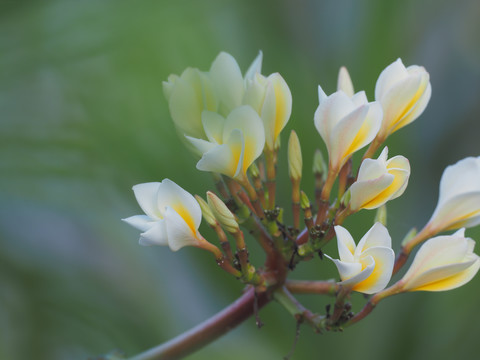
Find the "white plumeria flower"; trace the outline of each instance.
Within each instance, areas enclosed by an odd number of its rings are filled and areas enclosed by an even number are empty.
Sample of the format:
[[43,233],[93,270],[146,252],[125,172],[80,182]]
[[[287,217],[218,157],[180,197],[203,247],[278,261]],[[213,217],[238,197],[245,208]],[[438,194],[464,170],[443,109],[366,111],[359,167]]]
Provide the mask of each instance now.
[[382,110],[380,104],[377,102],[368,103],[365,92],[361,91],[350,97],[341,90],[327,97],[319,85],[319,105],[315,113],[314,118],[315,125],[326,145],[329,156],[330,169],[337,171],[343,166],[353,153],[370,143],[375,137],[381,125],[382,117]]
[[441,291],[450,290],[462,286],[473,278],[480,268],[480,257],[473,252],[475,244],[474,240],[465,237],[464,233],[466,229],[462,228],[452,235],[435,237],[428,240],[422,245],[415,257],[408,271],[400,281],[402,291]]
[[176,127],[180,133],[196,138],[207,139],[202,124],[201,115],[204,110],[217,112],[223,116],[228,115],[232,110],[240,105],[244,96],[246,79],[250,79],[261,70],[262,56],[261,51],[245,74],[245,81],[235,59],[229,54],[221,52],[212,63],[210,70],[206,72],[193,68],[188,68],[179,76],[172,74],[163,85],[164,94],[169,104],[170,113]]
[[374,209],[379,207],[388,201],[396,198],[402,195],[407,186],[410,174],[410,165],[408,160],[402,156],[396,156],[387,160],[388,156],[388,149],[386,146],[378,158],[379,159],[365,159],[360,166],[357,180],[350,186],[350,199],[349,206],[351,210],[356,211],[360,209]]
[[249,106],[245,105],[237,108],[230,113],[226,119],[215,113],[205,111],[202,115],[204,128],[209,141],[187,137],[187,138],[203,155],[197,165],[197,169],[204,171],[208,171],[220,173],[239,180],[245,179],[247,169],[261,154],[263,150],[265,142],[265,136],[262,121],[256,112]]
[[397,60],[385,68],[380,75],[376,83],[375,92],[375,99],[381,103],[383,109],[384,115],[382,126],[379,132],[378,137],[383,140],[389,135],[412,122],[419,117],[426,107],[431,96],[431,86],[428,72],[422,66],[413,65],[406,68],[400,59]]
[[384,289],[390,280],[392,274],[395,257],[391,245],[391,238],[386,228],[381,223],[375,223],[371,229],[362,237],[357,246],[349,232],[341,226],[335,226],[335,230],[337,238],[338,249],[340,260],[333,259],[327,255],[326,256],[334,262],[339,272],[342,281],[338,284],[348,287],[352,290],[368,294],[376,293]]
[[279,73],[274,73],[266,77],[257,72],[251,79],[247,80],[247,86],[244,98],[243,103],[254,108],[261,117],[265,128],[266,146],[269,150],[273,150],[277,144],[277,138],[287,123],[290,117],[292,109],[292,96],[288,85]]
[[346,67],[342,66],[339,71],[337,83],[337,90],[342,90],[346,95],[350,97],[350,98],[354,96],[354,88],[348,71]]
[[161,183],[157,182],[146,183],[135,185],[133,189],[136,198],[140,206],[146,215],[136,215],[122,220],[142,231],[139,242],[142,245],[168,245],[172,251],[176,251],[185,246],[198,246],[205,241],[201,236],[198,231],[201,221],[202,215],[200,207],[198,203],[192,195],[170,180],[165,178]]
[[456,164],[448,166],[443,173],[440,183],[440,191],[438,203],[434,212],[427,225],[436,232],[463,227],[471,227],[480,224],[480,157],[468,157],[457,162]]

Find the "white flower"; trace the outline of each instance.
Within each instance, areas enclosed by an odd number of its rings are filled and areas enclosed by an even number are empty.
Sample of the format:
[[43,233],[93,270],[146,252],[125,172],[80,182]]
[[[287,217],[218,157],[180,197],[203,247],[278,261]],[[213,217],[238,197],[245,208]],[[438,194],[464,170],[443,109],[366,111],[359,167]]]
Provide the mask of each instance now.
[[265,142],[265,136],[262,121],[256,112],[249,106],[245,105],[237,108],[230,113],[226,119],[215,113],[209,112],[204,112],[202,116],[204,128],[209,141],[187,137],[187,138],[203,155],[197,165],[198,170],[207,171],[220,173],[240,180],[245,178],[247,169],[262,153]]
[[249,68],[244,79],[236,60],[229,54],[221,52],[212,63],[209,72],[201,71],[195,68],[187,68],[180,76],[172,74],[163,85],[164,94],[168,102],[171,116],[177,129],[181,134],[202,139],[206,138],[202,124],[201,115],[204,110],[216,112],[223,116],[227,116],[233,109],[241,105],[245,91],[245,82],[261,70],[262,54],[260,53]]
[[140,206],[146,215],[136,215],[122,220],[142,231],[139,242],[142,245],[168,245],[172,251],[176,251],[183,247],[188,245],[197,246],[204,240],[197,231],[201,221],[202,213],[199,205],[193,196],[176,184],[168,179],[164,179],[161,183],[156,182],[134,185],[133,190],[136,198]]
[[431,85],[429,81],[429,75],[423,67],[415,65],[405,68],[400,58],[385,68],[380,75],[376,83],[375,92],[375,99],[381,103],[384,113],[384,117],[378,137],[383,140],[390,134],[409,124],[419,117],[426,107],[431,96]]
[[391,247],[391,238],[386,228],[381,223],[375,223],[371,229],[362,237],[357,246],[349,232],[341,226],[335,226],[335,230],[337,238],[338,250],[340,259],[338,260],[327,257],[333,261],[337,267],[342,281],[340,285],[346,286],[356,291],[368,294],[372,294],[380,291],[384,289],[390,280],[392,274],[394,262],[394,253]]
[[410,173],[410,166],[408,160],[402,156],[396,156],[388,160],[388,149],[386,146],[378,158],[379,159],[365,159],[360,166],[357,180],[351,185],[350,190],[351,198],[349,204],[350,208],[355,211],[362,209],[374,209],[379,207],[388,201],[396,198],[403,194],[407,186]]
[[376,102],[369,103],[364,92],[359,92],[351,98],[342,91],[338,91],[327,97],[319,86],[319,104],[314,117],[315,125],[326,145],[329,156],[330,169],[338,171],[351,156],[355,152],[370,143],[375,137],[381,125],[382,117],[382,110],[380,104]]
[[415,257],[409,269],[400,282],[403,283],[402,288],[403,291],[441,291],[450,290],[462,286],[473,278],[480,268],[480,258],[477,254],[473,253],[475,242],[469,238],[465,238],[464,233],[465,229],[463,228],[452,235],[435,237],[428,240],[422,245]]
[[440,192],[437,206],[432,216],[427,225],[436,232],[463,227],[471,227],[480,224],[480,157],[469,157],[459,161],[455,164],[447,167],[442,175],[440,183]]

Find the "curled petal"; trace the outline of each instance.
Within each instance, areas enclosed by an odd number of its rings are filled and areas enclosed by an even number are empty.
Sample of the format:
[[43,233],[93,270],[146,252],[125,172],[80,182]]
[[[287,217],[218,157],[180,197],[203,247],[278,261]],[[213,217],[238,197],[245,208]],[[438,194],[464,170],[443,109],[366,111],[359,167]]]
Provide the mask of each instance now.
[[163,214],[162,210],[158,208],[157,201],[157,195],[160,184],[159,182],[152,182],[150,183],[146,183],[140,184],[133,186],[133,190],[138,203],[146,215],[153,219],[159,219],[163,218]]
[[202,123],[207,137],[209,141],[218,144],[222,144],[223,140],[223,131],[225,120],[222,116],[217,113],[208,111],[202,111]]
[[165,214],[165,220],[166,230],[168,241],[169,246],[172,251],[176,251],[185,246],[194,246],[199,244],[199,241],[197,237],[197,230],[192,228],[185,220],[184,218],[173,209],[167,206]]
[[339,272],[340,276],[340,277],[344,282],[348,280],[353,278],[362,272],[362,264],[358,263],[355,263],[347,262],[331,258],[326,255],[328,258],[334,262]]
[[364,280],[356,284],[353,288],[353,290],[367,294],[374,294],[384,289],[388,284],[392,275],[395,258],[394,251],[389,247],[375,246],[366,248],[362,254],[362,258],[369,257],[375,260],[375,265],[371,274]]
[[147,231],[148,230],[153,226],[154,222],[151,218],[145,215],[136,215],[121,220],[125,222],[139,230],[143,232]]
[[[349,278],[342,278],[342,282],[338,283],[341,285],[348,286],[352,286],[352,290],[355,290],[356,285],[361,283],[367,279],[371,276],[375,268],[375,260],[370,256],[364,259],[364,264],[358,263],[353,263],[357,265],[361,265],[360,270],[356,275]],[[367,266],[361,266],[365,264]]]
[[350,262],[354,262],[354,254],[356,247],[355,243],[351,235],[344,227],[338,225],[335,226],[335,230],[337,241],[339,256],[341,261]]
[[221,52],[213,62],[209,73],[214,89],[220,100],[224,112],[228,113],[233,109],[240,105],[243,97],[244,89],[244,81],[239,67],[237,62],[231,55],[224,52]]
[[382,247],[391,248],[391,238],[386,227],[382,223],[376,222],[370,229],[362,238],[359,242],[356,249],[355,254],[356,257],[360,258],[361,254],[365,253],[368,249],[375,247]]
[[245,81],[252,80],[256,74],[260,74],[261,72],[262,65],[263,55],[262,51],[259,51],[259,53],[252,63],[248,69],[245,74]]
[[140,234],[139,244],[144,246],[159,245],[163,246],[168,244],[168,238],[166,230],[165,221],[166,220],[162,219],[157,221],[152,225],[150,229]]

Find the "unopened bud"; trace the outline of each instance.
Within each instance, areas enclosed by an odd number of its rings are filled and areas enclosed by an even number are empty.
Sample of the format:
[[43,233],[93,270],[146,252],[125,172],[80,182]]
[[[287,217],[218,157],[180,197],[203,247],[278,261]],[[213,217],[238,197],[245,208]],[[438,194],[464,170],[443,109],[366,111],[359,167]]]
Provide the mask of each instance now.
[[346,67],[341,67],[338,75],[337,90],[342,90],[347,96],[352,97],[354,94],[354,90],[352,82],[350,76]]
[[217,221],[209,206],[206,201],[201,198],[200,196],[196,195],[195,194],[195,198],[199,204],[202,212],[203,217],[207,223],[211,226],[216,226],[217,222]]
[[259,169],[255,162],[251,164],[249,168],[250,175],[254,178],[256,178],[260,177],[260,174]]
[[207,196],[208,205],[210,208],[213,214],[217,220],[228,233],[234,233],[239,231],[239,226],[236,220],[234,215],[228,208],[222,200],[212,192],[208,191]]
[[351,198],[351,193],[349,189],[343,196],[341,200],[341,202],[346,208],[350,202]]
[[295,131],[292,130],[289,140],[288,145],[288,156],[289,174],[292,180],[296,180],[297,181],[301,179],[302,173],[302,156],[300,144],[298,137]]
[[311,206],[308,196],[306,195],[304,191],[301,191],[300,200],[300,202],[302,210],[304,210],[310,208]]
[[377,210],[374,222],[378,222],[385,226],[387,225],[387,208],[385,203],[384,205],[380,206]]
[[313,165],[313,173],[316,175],[321,175],[325,178],[326,178],[327,170],[328,168],[323,156],[322,152],[318,149],[315,151]]

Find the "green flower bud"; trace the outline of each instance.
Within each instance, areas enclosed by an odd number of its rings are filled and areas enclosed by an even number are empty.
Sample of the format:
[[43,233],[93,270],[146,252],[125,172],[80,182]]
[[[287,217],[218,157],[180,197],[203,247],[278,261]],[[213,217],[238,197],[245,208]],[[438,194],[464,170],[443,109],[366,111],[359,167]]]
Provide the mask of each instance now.
[[217,220],[227,232],[231,233],[235,233],[239,231],[239,226],[236,220],[234,215],[228,208],[222,200],[212,192],[208,191],[207,196],[208,205],[210,208],[213,214]]

